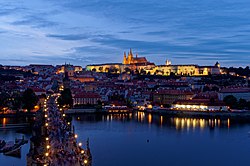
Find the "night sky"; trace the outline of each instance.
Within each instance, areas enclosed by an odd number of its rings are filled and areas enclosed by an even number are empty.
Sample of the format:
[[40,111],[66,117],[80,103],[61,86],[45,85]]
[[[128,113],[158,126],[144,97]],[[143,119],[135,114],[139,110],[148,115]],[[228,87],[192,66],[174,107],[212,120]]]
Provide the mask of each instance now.
[[67,63],[84,66],[88,64],[118,62],[122,62],[123,54],[124,51],[128,52],[131,47],[140,56],[145,56],[149,60],[158,64],[164,64],[166,59],[171,60],[173,64],[191,64],[214,65],[216,61],[220,62],[222,66],[245,66],[250,65],[250,0],[244,0],[144,0],[139,1],[131,0],[7,0],[0,0],[0,64],[9,65],[27,65],[31,63],[42,64],[54,64],[52,65]]

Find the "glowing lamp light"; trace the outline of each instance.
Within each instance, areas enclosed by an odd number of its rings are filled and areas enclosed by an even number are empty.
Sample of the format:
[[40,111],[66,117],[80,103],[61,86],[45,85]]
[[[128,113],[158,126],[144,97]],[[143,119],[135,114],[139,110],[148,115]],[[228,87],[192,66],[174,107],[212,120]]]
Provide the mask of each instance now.
[[48,123],[46,123],[45,126],[48,126]]
[[76,133],[74,137],[77,138],[78,136]]
[[88,162],[89,161],[85,159],[84,162],[84,164],[87,164]]
[[77,144],[80,146],[82,146],[82,143]]
[[45,116],[46,119],[48,117],[46,113]]
[[81,154],[85,153],[84,152],[84,150],[81,150]]
[[50,138],[46,137],[46,141],[50,140],[48,139]]
[[50,153],[45,153],[45,156],[48,156],[49,154]]
[[46,148],[49,149],[50,147],[48,144]]
[[152,109],[152,105],[150,105],[152,104],[148,105],[148,109]]
[[63,118],[64,117],[67,115],[63,114]]
[[70,122],[66,123],[69,125],[70,125]]

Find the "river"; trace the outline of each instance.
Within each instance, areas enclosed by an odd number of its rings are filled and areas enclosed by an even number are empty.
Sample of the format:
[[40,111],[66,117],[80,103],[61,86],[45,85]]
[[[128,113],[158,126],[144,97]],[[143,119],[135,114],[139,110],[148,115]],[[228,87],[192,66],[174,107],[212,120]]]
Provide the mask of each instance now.
[[[250,164],[250,123],[242,123],[227,119],[202,119],[188,118],[166,117],[139,112],[134,114],[94,115],[96,114],[73,116],[72,124],[75,126],[75,131],[78,136],[78,142],[82,142],[85,147],[85,142],[89,137],[93,161],[93,166],[163,166],[181,166],[185,165],[200,166],[200,165],[207,166],[215,165],[216,166],[244,166]],[[6,165],[25,165],[26,155],[29,149],[29,144],[25,144],[22,149],[22,158],[18,159],[0,154],[0,161]],[[0,139],[4,139],[11,140],[22,135],[15,132],[15,130],[0,130]],[[25,137],[28,138],[30,135],[26,133]]]

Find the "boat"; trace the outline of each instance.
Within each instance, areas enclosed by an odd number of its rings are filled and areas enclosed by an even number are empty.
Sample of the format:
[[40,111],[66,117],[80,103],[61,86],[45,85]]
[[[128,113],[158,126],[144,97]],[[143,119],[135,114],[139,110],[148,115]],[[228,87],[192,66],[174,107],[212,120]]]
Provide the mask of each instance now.
[[15,139],[15,141],[10,141],[5,144],[1,149],[0,147],[0,153],[2,153],[6,154],[7,151],[7,155],[9,151],[10,152],[15,151],[23,145],[29,142],[27,141],[29,140],[25,140],[24,137],[21,139]]
[[6,143],[4,140],[0,140],[0,149],[4,147]]
[[28,140],[25,140],[24,137],[21,139],[15,139],[15,144],[20,146],[25,144],[28,143]]
[[14,147],[10,150],[6,152],[2,153],[5,155],[15,157],[21,158],[21,146],[16,146]]
[[5,146],[0,149],[0,153],[3,152],[4,153],[8,151],[12,150],[12,149],[15,145],[14,141],[10,141],[8,142],[4,145]]

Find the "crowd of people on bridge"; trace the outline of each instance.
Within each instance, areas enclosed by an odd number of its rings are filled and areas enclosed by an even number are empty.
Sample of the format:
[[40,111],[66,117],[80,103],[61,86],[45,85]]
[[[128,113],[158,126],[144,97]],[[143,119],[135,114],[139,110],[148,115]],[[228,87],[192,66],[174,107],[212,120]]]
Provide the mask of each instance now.
[[44,108],[45,112],[45,124],[47,131],[46,131],[48,136],[46,139],[46,145],[47,152],[45,153],[46,159],[46,163],[51,166],[72,166],[70,165],[79,166],[83,166],[90,165],[88,159],[89,157],[83,148],[81,148],[81,143],[77,144],[77,140],[76,139],[77,135],[73,132],[71,130],[71,126],[70,122],[66,122],[65,117],[64,119],[65,114],[63,114],[57,106],[55,102],[55,98],[50,98],[49,100],[46,108]]

